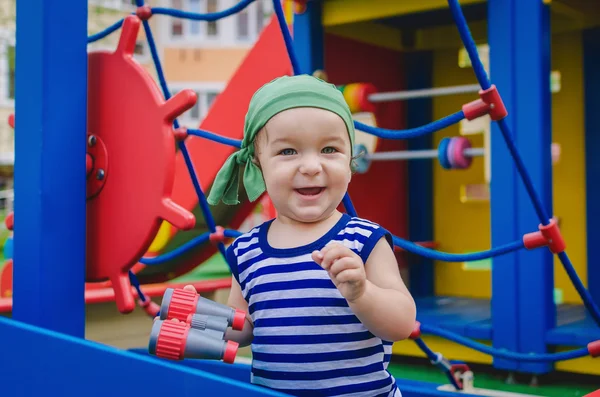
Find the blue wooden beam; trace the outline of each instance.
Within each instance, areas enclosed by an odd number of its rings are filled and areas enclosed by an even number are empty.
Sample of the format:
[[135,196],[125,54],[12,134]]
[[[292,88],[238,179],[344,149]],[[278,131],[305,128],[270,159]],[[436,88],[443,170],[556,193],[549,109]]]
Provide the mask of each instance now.
[[[408,210],[409,240],[414,241],[433,241],[433,169],[434,161],[414,161],[408,163]],[[432,87],[433,65],[433,55],[431,51],[405,53],[406,79],[406,86],[408,90],[428,88]],[[434,268],[433,261],[423,257],[415,258],[416,263],[411,264],[409,273],[411,294],[415,297],[425,297],[434,295]],[[432,98],[417,98],[406,102],[406,114],[407,128],[415,128],[426,124],[432,121]],[[420,137],[408,140],[408,150],[428,150],[432,148],[433,142],[431,133]]]
[[596,245],[600,239],[600,230],[596,228],[600,220],[600,184],[600,162],[597,157],[600,149],[600,119],[597,113],[600,108],[600,70],[598,66],[600,62],[600,28],[595,28],[583,32],[584,79],[585,95],[584,105],[585,109],[585,144],[587,227],[587,285],[593,300],[600,306],[600,265],[600,252],[596,250]]
[[84,282],[85,273],[86,197],[85,177],[87,78],[87,1],[74,1],[19,0],[17,4],[15,124],[15,214],[13,319],[22,321],[80,337],[84,337],[85,319]]
[[[287,395],[245,382],[188,367],[176,362],[122,350],[94,342],[0,317],[0,339],[11,342],[3,344],[0,358],[1,378],[9,380],[2,384],[2,395],[11,396],[29,396],[44,395],[51,391],[51,395],[68,396],[104,397],[108,395],[139,396],[154,396],[171,395],[181,397],[212,396],[283,397]],[[149,330],[152,324],[148,321]]]
[[[552,178],[550,153],[551,130],[549,74],[550,70],[549,31],[548,8],[541,1],[489,0],[488,5],[489,20],[490,70],[491,80],[498,88],[508,109],[507,123],[535,187],[547,212],[552,213]],[[546,351],[545,334],[555,323],[555,310],[553,302],[553,259],[547,248],[505,255],[493,260],[492,279],[492,298],[493,347],[529,353],[541,353]],[[491,140],[492,156],[491,208],[492,242],[494,246],[521,239],[524,233],[535,231],[540,223],[498,127],[494,122]],[[511,362],[504,360],[494,360],[494,365],[499,368],[540,374],[551,370],[551,364]]]

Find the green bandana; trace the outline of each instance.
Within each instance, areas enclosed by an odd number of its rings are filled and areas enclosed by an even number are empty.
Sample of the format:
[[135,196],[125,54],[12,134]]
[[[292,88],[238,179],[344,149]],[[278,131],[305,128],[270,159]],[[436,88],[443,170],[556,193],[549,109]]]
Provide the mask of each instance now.
[[245,165],[243,177],[243,182],[248,198],[251,202],[257,199],[267,189],[260,168],[252,161],[254,156],[254,141],[257,134],[272,117],[285,110],[301,107],[313,107],[328,110],[339,115],[344,121],[348,129],[352,151],[354,144],[354,126],[352,116],[348,106],[342,94],[335,85],[330,84],[309,75],[297,75],[280,77],[264,85],[252,97],[245,120],[244,135],[241,145],[241,149],[230,156],[218,173],[212,186],[207,201],[212,205],[216,205],[221,200],[226,204],[233,205],[238,203],[239,172],[240,166]]

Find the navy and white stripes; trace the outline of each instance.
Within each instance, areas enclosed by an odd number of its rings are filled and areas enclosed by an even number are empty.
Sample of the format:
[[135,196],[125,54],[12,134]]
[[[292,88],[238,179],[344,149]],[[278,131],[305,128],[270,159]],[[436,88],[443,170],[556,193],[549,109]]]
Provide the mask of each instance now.
[[271,220],[237,238],[227,250],[227,256],[248,306],[254,324],[252,382],[296,396],[401,396],[395,385],[395,380],[386,369],[391,357],[391,343],[374,336],[356,317],[325,271],[311,259],[311,253],[334,241],[341,243],[359,255],[365,262],[377,242],[383,237],[391,244],[391,235],[378,224],[344,214],[329,232],[315,242],[301,247],[282,249],[270,247],[266,237]]

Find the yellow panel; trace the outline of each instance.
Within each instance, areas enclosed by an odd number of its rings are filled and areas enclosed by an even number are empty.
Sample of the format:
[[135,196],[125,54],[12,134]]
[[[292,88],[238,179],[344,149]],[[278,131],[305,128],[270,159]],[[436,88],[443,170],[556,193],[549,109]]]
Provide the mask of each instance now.
[[[600,365],[598,365],[598,358],[589,357],[585,357],[556,363],[555,368],[558,371],[572,372],[586,374],[596,375],[600,375]],[[573,350],[580,347],[572,348],[573,347],[565,348],[567,347],[557,349],[557,352]]]
[[[449,25],[436,26],[425,29],[418,29],[416,32],[415,49],[452,49],[456,50],[463,45],[456,24],[447,24]],[[476,44],[485,43],[487,39],[487,21],[469,21],[469,29]]]
[[[326,0],[323,5],[323,11],[322,20],[324,26],[331,26],[362,21],[370,21],[376,19],[413,13],[421,12],[448,7],[447,0],[408,0],[404,1],[376,0],[364,1],[366,0]],[[461,0],[461,5],[464,5],[484,2],[484,0]]]
[[[561,145],[561,156],[559,162],[553,168],[553,186],[554,214],[560,218],[560,226],[567,245],[567,251],[579,276],[585,284],[587,283],[586,222],[586,201],[584,121],[584,92],[582,70],[582,41],[580,32],[575,31],[554,35],[552,42],[552,69],[561,72],[561,91],[552,95],[553,115],[553,141]],[[557,257],[555,263],[555,287],[563,290],[564,301],[568,303],[580,303],[581,300]]]
[[399,51],[403,49],[402,45],[401,32],[397,29],[384,25],[371,22],[360,22],[354,24],[334,26],[326,28],[326,32],[357,41],[381,47]]
[[[438,161],[434,161],[434,240],[440,244],[438,250],[459,253],[486,250],[490,248],[490,217],[489,202],[475,202],[465,203],[461,202],[461,189],[462,185],[481,184],[485,182],[483,157],[474,158],[471,168],[464,170],[445,170],[440,166]],[[490,298],[490,272],[486,270],[464,270],[461,263],[437,262],[435,266],[435,294],[444,295],[485,298]],[[434,71],[433,82],[435,87],[476,83],[472,68],[458,68],[458,47],[446,50],[439,50],[434,53]],[[438,97],[433,100],[433,118],[438,119],[460,110],[463,104],[478,98],[476,93]],[[443,137],[459,135],[459,126],[456,125],[435,133],[433,141],[436,148]],[[470,139],[473,147],[483,147],[483,135],[470,135]]]
[[[469,363],[491,364],[492,360],[490,356],[471,349],[468,349],[463,346],[438,337],[428,335],[421,337],[433,352],[440,352],[446,359],[453,360],[463,360]],[[393,344],[392,354],[405,356],[426,357],[425,355],[413,340],[404,340]],[[489,343],[482,341],[477,341],[488,345]]]
[[[553,168],[553,193],[555,215],[559,216],[561,229],[566,240],[569,254],[577,271],[585,284],[587,279],[585,173],[582,64],[581,33],[574,31],[554,35],[552,45],[552,70],[561,72],[561,90],[552,95],[553,117],[553,141],[561,146],[561,158]],[[452,252],[465,252],[489,249],[490,245],[490,230],[489,203],[483,202],[460,203],[460,185],[484,183],[483,159],[477,158],[470,169],[465,171],[450,171],[442,169],[436,161],[434,168],[434,240],[440,243],[440,250]],[[435,271],[435,292],[439,295],[445,295],[490,298],[490,273],[484,270],[466,270],[459,264],[450,264],[438,262]],[[475,83],[472,68],[460,69],[457,65],[458,48],[435,51],[434,86]],[[458,110],[462,104],[474,98],[474,94],[434,98],[434,118],[438,119]],[[565,303],[580,303],[581,301],[558,259],[555,259],[555,287],[562,290]],[[442,137],[459,135],[458,125],[434,134],[434,144],[437,145]],[[481,146],[482,136],[470,136],[474,146]]]

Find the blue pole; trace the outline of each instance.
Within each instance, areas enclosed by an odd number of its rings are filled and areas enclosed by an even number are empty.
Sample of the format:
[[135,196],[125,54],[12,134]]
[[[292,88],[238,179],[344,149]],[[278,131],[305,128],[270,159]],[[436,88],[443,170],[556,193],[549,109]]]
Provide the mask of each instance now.
[[13,319],[79,337],[84,337],[85,322],[84,279],[85,275],[86,193],[85,177],[87,76],[87,1],[72,1],[18,0],[17,5],[15,122],[15,185],[14,295]]
[[324,33],[321,21],[322,3],[317,1],[310,1],[306,3],[306,8],[305,12],[294,15],[293,34],[295,52],[297,56],[301,72],[308,74],[312,74],[315,70],[324,68],[323,38]]
[[[510,0],[489,0],[489,39],[491,54],[491,78],[498,88],[508,107],[509,114],[506,120],[511,129],[517,147],[531,176],[533,184],[540,194],[541,202],[548,213],[552,213],[551,116],[551,105],[549,79],[550,71],[550,44],[548,7],[541,2]],[[553,299],[554,272],[553,257],[546,248],[532,251],[523,251],[495,259],[492,274],[493,347],[505,348],[525,353],[546,353],[545,335],[555,324],[555,309]],[[498,127],[494,125],[492,132],[492,181],[491,186],[492,214],[492,246],[498,245],[503,241],[519,239],[526,233],[537,230],[539,220],[529,197],[518,175]],[[534,373],[543,373],[551,370],[551,365],[546,363],[520,363],[495,360],[496,367]]]
[[[508,241],[518,240],[516,186],[518,176],[501,133],[496,123],[492,123],[491,136],[491,167],[492,181],[490,187],[491,205],[491,246],[493,247]],[[514,55],[512,50],[514,30],[512,13],[515,0],[490,0],[488,4],[488,39],[490,47],[490,77],[500,92],[509,115],[506,121],[514,132],[515,126],[514,112],[516,108],[512,69]],[[494,347],[514,351],[518,351],[518,326],[517,322],[518,304],[517,300],[518,260],[518,253],[511,253],[492,259],[492,298],[491,303],[493,336],[492,341]],[[499,369],[518,370],[518,362],[501,359],[494,359],[494,366]]]
[[600,179],[600,162],[596,156],[600,147],[600,119],[596,113],[600,106],[600,71],[598,67],[600,60],[600,28],[595,28],[583,32],[584,79],[585,95],[584,105],[585,109],[585,144],[587,227],[587,285],[593,300],[600,305],[600,268],[597,264],[599,255],[595,245],[600,239],[600,231],[595,227],[600,219],[600,208],[597,204],[600,200],[600,187],[598,183]]
[[[552,139],[550,73],[550,30],[549,7],[541,1],[515,1],[515,59],[517,63],[515,69],[515,90],[517,105],[514,117],[516,121],[516,132],[519,150],[523,155],[525,165],[531,174],[533,184],[539,192],[542,204],[551,217],[553,213],[551,143]],[[518,294],[519,310],[518,324],[520,337],[519,350],[525,353],[547,353],[546,333],[555,326],[556,316],[553,293],[554,287],[554,257],[547,248],[532,251],[522,250],[518,252],[519,290]],[[518,230],[520,235],[536,229],[539,224],[539,218],[520,178],[518,188]],[[546,373],[551,371],[553,366],[549,363],[530,363],[524,362],[519,365],[519,371],[531,373]]]

